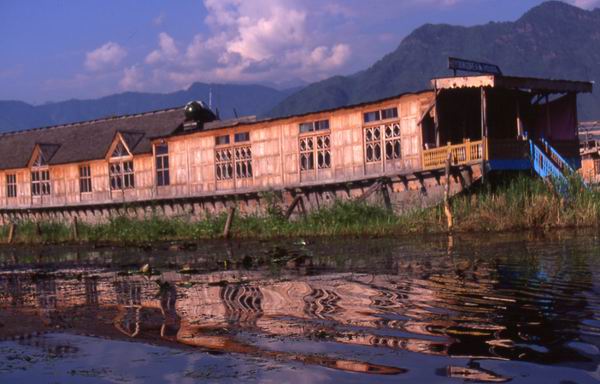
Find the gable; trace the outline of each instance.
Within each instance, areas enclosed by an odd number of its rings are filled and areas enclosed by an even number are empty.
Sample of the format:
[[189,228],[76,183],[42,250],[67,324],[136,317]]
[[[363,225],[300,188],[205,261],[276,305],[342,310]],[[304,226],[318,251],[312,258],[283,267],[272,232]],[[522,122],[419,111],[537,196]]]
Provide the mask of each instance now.
[[129,148],[133,155],[152,153],[152,148],[149,138],[157,136],[168,136],[184,123],[185,117],[183,108],[173,109],[131,116],[127,116],[24,131],[0,134],[0,169],[16,169],[29,167],[33,159],[33,153],[38,145],[42,147],[46,159],[49,165],[80,162],[103,159],[107,156],[107,150],[112,143],[117,132],[127,132],[125,141],[132,144]]
[[134,156],[133,155],[129,147],[120,133],[117,133],[114,138],[105,156],[108,161],[108,159],[128,157]]

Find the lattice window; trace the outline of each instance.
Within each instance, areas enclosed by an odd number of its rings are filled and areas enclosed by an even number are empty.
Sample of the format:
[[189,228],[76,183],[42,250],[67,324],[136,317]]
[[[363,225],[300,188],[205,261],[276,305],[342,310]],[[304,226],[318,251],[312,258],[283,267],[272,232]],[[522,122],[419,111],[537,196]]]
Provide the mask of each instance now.
[[395,122],[389,124],[365,128],[365,159],[366,163],[373,163],[382,161],[384,155],[386,160],[397,160],[402,157],[401,144],[401,128],[399,122]]
[[301,171],[307,171],[314,170],[315,166],[319,169],[326,169],[331,168],[331,142],[330,135],[319,135],[302,137],[299,139],[300,161],[300,167]]
[[166,186],[170,184],[169,163],[168,145],[165,144],[155,146],[156,170],[156,181],[158,186]]
[[130,189],[135,187],[134,168],[133,161],[125,161],[121,162],[116,162],[110,163],[109,173],[110,181],[110,185],[112,190],[117,190]]
[[33,163],[32,167],[40,167],[47,166],[47,162],[44,157],[42,153],[40,152],[35,159]]
[[92,192],[92,185],[91,170],[90,165],[83,165],[79,167],[79,177],[80,193],[88,193]]
[[299,143],[300,151],[300,167],[301,171],[306,171],[314,169],[314,137],[305,137],[300,139]]
[[116,158],[129,156],[129,154],[127,150],[122,142],[119,142],[115,147],[111,156],[111,157]]
[[400,124],[398,123],[393,123],[385,126],[385,148],[386,160],[395,160],[401,158],[401,142],[400,137],[401,133]]
[[216,178],[218,181],[231,179],[234,177],[233,170],[233,163],[232,148],[224,148],[215,150],[215,166]]
[[326,169],[331,168],[331,154],[330,135],[324,135],[322,136],[316,136],[316,140],[317,146],[316,150],[317,158],[317,167],[320,169]]
[[31,173],[31,178],[32,194],[33,196],[50,195],[51,191],[49,172],[49,170],[33,170]]
[[365,130],[365,161],[368,163],[378,162],[382,160],[382,140],[381,129],[380,125],[375,127],[367,128]]
[[7,197],[12,198],[17,197],[17,187],[16,174],[7,174],[6,177],[7,193]]
[[252,154],[250,146],[243,146],[234,148],[235,160],[235,178],[252,178]]

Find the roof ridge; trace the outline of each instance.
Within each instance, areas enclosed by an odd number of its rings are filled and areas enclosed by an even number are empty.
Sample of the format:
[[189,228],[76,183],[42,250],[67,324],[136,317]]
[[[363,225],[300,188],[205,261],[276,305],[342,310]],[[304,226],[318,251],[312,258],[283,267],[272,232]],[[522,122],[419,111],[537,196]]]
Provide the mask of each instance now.
[[112,116],[95,119],[76,122],[53,125],[26,129],[22,130],[4,132],[0,132],[0,138],[2,137],[33,132],[62,128],[77,126],[81,126],[105,121],[116,120],[138,117],[157,114],[169,112],[177,110],[184,108],[184,106],[175,107],[157,110],[138,113],[126,115],[122,115]]

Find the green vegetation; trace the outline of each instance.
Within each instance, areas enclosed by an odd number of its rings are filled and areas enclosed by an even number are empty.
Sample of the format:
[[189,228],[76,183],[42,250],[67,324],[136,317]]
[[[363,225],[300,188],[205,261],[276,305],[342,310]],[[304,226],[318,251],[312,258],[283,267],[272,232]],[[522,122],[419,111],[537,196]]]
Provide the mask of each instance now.
[[[528,229],[546,229],[572,227],[591,227],[600,226],[600,193],[586,189],[576,177],[568,181],[569,198],[560,197],[548,182],[526,176],[513,177],[496,180],[471,191],[454,197],[451,202],[455,225],[454,231],[461,232],[486,231],[506,231]],[[391,213],[382,207],[355,202],[336,202],[331,206],[290,221],[285,219],[281,209],[277,208],[275,199],[265,216],[237,216],[233,222],[232,236],[238,238],[257,238],[327,236],[381,236],[414,233],[446,232],[446,221],[442,207],[411,210],[399,215]],[[185,241],[221,237],[226,219],[226,212],[197,222],[182,218],[168,219],[154,216],[144,220],[116,217],[107,223],[94,225],[78,223],[79,241],[94,243],[112,243],[128,245],[138,245],[164,241]],[[18,224],[14,242],[30,244],[41,243],[58,243],[72,241],[73,231],[69,225],[56,222],[35,223],[23,222]],[[9,229],[0,226],[0,235],[5,240]]]

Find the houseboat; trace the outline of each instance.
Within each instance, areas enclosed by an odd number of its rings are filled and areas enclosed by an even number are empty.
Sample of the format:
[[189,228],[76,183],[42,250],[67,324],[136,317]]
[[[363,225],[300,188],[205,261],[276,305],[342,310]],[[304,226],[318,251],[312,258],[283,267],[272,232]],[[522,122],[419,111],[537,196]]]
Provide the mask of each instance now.
[[[233,206],[246,213],[259,213],[265,210],[267,195],[276,196],[284,207],[299,198],[305,210],[316,209],[337,199],[375,199],[396,210],[433,204],[441,200],[447,179],[453,194],[495,170],[534,170],[544,176],[580,166],[577,112],[577,94],[592,92],[592,83],[585,82],[505,76],[499,73],[433,78],[430,90],[402,94],[372,102],[280,118],[258,119],[252,116],[220,121],[202,102],[192,102],[184,107],[2,134],[0,138],[0,224],[16,220],[67,219],[76,218],[89,222],[98,222],[117,215],[144,217],[153,214],[199,218]],[[443,178],[449,164],[451,176]]]

